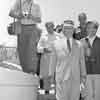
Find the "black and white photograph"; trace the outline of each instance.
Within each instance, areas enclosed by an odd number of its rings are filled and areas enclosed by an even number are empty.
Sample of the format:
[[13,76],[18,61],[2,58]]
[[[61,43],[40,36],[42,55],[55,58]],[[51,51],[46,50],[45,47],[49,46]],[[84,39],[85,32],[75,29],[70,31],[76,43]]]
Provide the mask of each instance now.
[[100,9],[99,0],[1,0],[0,3],[0,100],[100,100],[100,15],[99,11]]

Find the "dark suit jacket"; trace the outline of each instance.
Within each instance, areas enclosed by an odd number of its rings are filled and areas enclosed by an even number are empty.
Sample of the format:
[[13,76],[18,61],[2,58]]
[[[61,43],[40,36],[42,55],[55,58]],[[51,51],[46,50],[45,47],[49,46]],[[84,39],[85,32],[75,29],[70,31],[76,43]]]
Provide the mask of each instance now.
[[87,74],[100,74],[100,38],[98,37],[96,37],[94,41],[93,45],[91,49],[91,56],[87,58],[86,59],[86,64]]

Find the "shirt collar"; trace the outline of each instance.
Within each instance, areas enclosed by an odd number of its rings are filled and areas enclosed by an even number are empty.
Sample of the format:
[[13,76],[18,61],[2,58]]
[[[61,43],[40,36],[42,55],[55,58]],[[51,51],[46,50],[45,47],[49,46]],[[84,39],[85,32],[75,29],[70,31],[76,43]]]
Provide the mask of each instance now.
[[92,37],[90,38],[91,37],[86,37],[88,38],[91,45],[92,46],[94,41],[96,37],[96,35]]

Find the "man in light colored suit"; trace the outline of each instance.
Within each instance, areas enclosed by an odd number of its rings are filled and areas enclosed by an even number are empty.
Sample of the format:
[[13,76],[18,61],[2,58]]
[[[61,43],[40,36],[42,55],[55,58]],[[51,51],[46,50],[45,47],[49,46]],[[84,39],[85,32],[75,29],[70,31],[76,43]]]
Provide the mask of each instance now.
[[86,79],[85,60],[84,62],[84,59],[83,50],[79,44],[74,40],[72,36],[73,36],[74,28],[74,24],[72,20],[68,20],[64,21],[63,27],[63,31],[61,37],[57,40],[55,42],[55,46],[57,57],[56,75],[56,94],[57,100],[79,100],[80,94],[80,84],[81,82],[84,83]]

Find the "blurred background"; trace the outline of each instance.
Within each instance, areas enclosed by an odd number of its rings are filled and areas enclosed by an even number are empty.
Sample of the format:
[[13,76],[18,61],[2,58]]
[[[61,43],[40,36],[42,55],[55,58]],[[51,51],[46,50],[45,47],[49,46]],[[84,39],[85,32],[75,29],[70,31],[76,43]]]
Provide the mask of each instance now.
[[[35,2],[39,4],[41,9],[42,15],[42,24],[40,25],[44,30],[44,23],[47,21],[54,21],[55,25],[56,24],[62,23],[64,19],[72,19],[74,20],[76,25],[78,25],[77,17],[80,12],[85,12],[88,16],[88,20],[95,20],[99,21],[100,24],[99,18],[100,20],[100,16],[99,9],[100,11],[100,6],[99,4],[100,0],[35,0]],[[7,33],[7,26],[12,20],[8,15],[10,9],[14,2],[14,0],[1,0],[0,3],[0,44],[9,45],[17,46],[15,45],[17,45],[16,38],[15,36],[9,36]],[[100,33],[100,31],[97,32]]]

